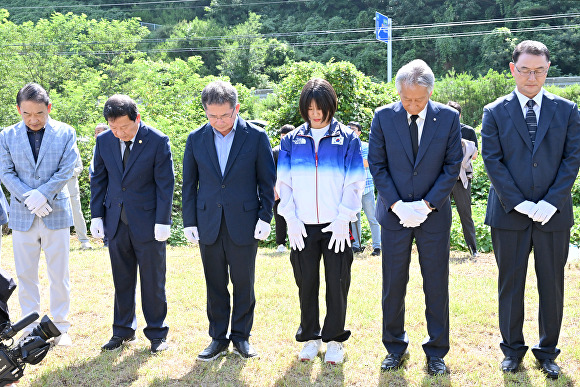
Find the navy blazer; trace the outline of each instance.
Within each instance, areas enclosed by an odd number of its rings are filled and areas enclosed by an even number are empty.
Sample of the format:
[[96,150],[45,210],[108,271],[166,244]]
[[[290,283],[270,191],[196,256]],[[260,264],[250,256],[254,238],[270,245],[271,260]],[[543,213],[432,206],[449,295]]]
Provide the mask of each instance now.
[[546,231],[562,231],[570,228],[573,224],[573,212],[571,194],[571,189],[577,175],[580,163],[580,117],[577,111],[577,106],[572,102],[544,91],[534,148],[531,141],[520,104],[515,92],[500,98],[484,107],[482,126],[482,154],[486,169],[491,182],[485,223],[493,227],[520,231],[533,223],[532,219],[514,210],[515,206],[526,200],[534,202],[545,200],[557,208],[557,212],[553,216],[544,226],[538,223],[538,227]]
[[207,124],[190,133],[187,140],[183,161],[183,219],[184,227],[198,227],[200,243],[210,245],[216,241],[220,228],[223,213],[230,236],[236,245],[246,245],[255,243],[254,233],[258,217],[267,223],[271,222],[274,199],[274,188],[276,172],[270,144],[265,131],[247,123],[239,116],[232,145],[223,176],[221,172],[214,141],[214,133],[211,125]]
[[174,185],[174,175],[172,159],[168,137],[160,131],[140,122],[138,131],[130,153],[127,167],[124,172],[119,138],[115,137],[112,131],[106,131],[97,137],[94,158],[94,170],[91,176],[91,216],[104,218],[105,235],[110,239],[115,235],[121,214],[121,207],[124,206],[132,235],[138,241],[145,242],[154,240],[154,224],[171,224],[171,215]]
[[427,112],[416,160],[413,163],[413,154],[407,114],[400,101],[378,108],[371,123],[368,162],[378,193],[376,218],[383,227],[390,230],[399,230],[403,228],[397,215],[389,209],[396,201],[410,202],[425,199],[436,208],[420,226],[424,231],[437,232],[451,227],[451,209],[449,195],[458,177],[462,159],[461,136],[458,112],[440,103],[428,101]]

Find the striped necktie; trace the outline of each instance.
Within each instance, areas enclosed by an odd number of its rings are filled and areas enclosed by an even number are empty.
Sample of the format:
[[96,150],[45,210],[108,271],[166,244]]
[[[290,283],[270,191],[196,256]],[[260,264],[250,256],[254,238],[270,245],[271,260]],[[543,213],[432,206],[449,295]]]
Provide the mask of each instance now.
[[537,127],[537,120],[536,115],[533,108],[535,104],[534,100],[530,99],[526,104],[528,108],[527,111],[525,118],[526,123],[528,128],[528,130],[532,143],[533,147],[535,144],[536,133]]

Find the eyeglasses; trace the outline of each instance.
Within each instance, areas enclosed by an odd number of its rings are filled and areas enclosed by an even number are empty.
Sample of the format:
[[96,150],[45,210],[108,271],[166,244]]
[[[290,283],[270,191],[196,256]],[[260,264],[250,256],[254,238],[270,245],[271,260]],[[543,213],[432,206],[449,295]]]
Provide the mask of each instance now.
[[532,74],[536,77],[541,77],[546,75],[548,71],[548,68],[541,68],[534,70],[527,69],[527,68],[522,70],[518,69],[514,62],[514,66],[518,72],[519,73],[524,76],[528,77]]
[[209,120],[213,121],[222,120],[222,121],[228,119],[228,118],[232,118],[234,113],[236,109],[233,109],[231,113],[228,114],[228,113],[221,115],[216,115],[208,114],[206,110],[206,115]]

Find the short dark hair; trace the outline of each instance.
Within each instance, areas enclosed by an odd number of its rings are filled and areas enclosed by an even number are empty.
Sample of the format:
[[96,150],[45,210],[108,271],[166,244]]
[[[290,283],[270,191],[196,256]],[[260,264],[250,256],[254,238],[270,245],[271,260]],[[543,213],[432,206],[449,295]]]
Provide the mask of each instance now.
[[336,92],[328,81],[320,78],[315,78],[308,81],[303,88],[299,100],[299,110],[302,117],[309,125],[311,124],[308,115],[308,110],[313,100],[314,100],[317,106],[323,113],[322,121],[324,122],[333,118],[334,114],[336,113],[338,102]]
[[461,116],[461,110],[462,110],[461,106],[458,102],[454,101],[448,101],[447,106],[449,106],[453,108],[458,111]]
[[238,104],[238,98],[237,91],[234,86],[227,82],[223,81],[214,81],[206,85],[202,91],[201,96],[201,100],[204,110],[206,110],[208,105],[221,105],[229,102],[230,107],[233,108]]
[[350,126],[354,126],[359,130],[357,131],[362,132],[362,127],[359,122],[355,121],[351,121],[346,125],[350,127]]
[[284,124],[279,130],[279,134],[282,135],[289,133],[295,129],[295,126],[294,126],[290,124]]
[[512,59],[513,63],[516,63],[522,53],[526,53],[528,54],[540,56],[545,56],[547,61],[550,62],[550,56],[548,48],[542,43],[538,41],[526,40],[519,43],[515,48],[512,55]]
[[22,101],[32,101],[38,103],[44,103],[47,107],[50,103],[50,100],[47,91],[40,85],[36,83],[28,83],[18,91],[16,99],[17,105],[20,106]]
[[124,116],[128,116],[131,121],[136,121],[137,116],[139,113],[136,102],[127,95],[117,94],[110,97],[106,102],[104,106],[103,115],[106,120],[109,121],[109,118],[118,118]]

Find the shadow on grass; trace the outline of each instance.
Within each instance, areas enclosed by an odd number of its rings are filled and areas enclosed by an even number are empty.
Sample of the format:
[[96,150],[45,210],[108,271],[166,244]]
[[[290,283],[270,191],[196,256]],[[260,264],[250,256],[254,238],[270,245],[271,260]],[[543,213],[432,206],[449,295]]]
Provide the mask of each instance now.
[[[380,371],[378,385],[380,386],[384,386],[403,387],[408,385],[407,381],[405,378],[405,367],[399,368],[401,369],[390,371]],[[379,364],[377,367],[381,365]]]
[[309,361],[303,362],[297,357],[293,360],[291,364],[286,368],[286,373],[274,382],[274,386],[280,387],[285,386],[310,385],[310,379],[312,372],[314,361],[320,361],[319,356],[313,361]]
[[129,385],[139,379],[138,371],[142,365],[146,364],[151,355],[149,349],[131,352],[123,350],[120,352],[104,352],[93,358],[75,362],[67,366],[60,368],[48,370],[37,378],[31,381],[30,386],[63,386],[67,385],[88,386],[110,386]]
[[531,385],[531,380],[527,372],[527,369],[522,365],[517,373],[503,373],[504,385],[507,386],[512,386],[525,385],[523,386]]
[[[450,375],[448,372],[447,374],[439,376],[431,376],[427,374],[424,377],[422,381],[421,386],[451,386],[451,380]],[[427,367],[425,367],[425,373],[427,373]]]
[[194,360],[192,367],[188,373],[177,379],[173,378],[155,379],[148,386],[199,385],[221,385],[248,386],[247,382],[241,380],[240,375],[244,367],[251,362],[260,361],[259,358],[244,360],[237,355],[230,352],[226,355],[212,361],[206,362]]

